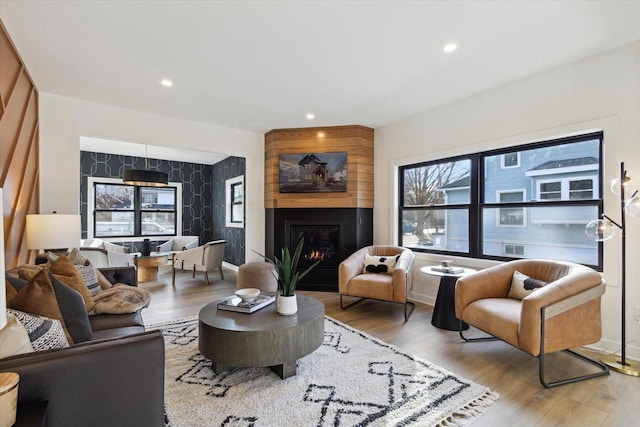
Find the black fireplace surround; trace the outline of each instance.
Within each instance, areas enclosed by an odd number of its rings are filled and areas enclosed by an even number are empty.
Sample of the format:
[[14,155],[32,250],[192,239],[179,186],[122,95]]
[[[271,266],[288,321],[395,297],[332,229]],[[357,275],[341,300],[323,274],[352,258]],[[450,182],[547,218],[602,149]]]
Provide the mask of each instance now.
[[281,250],[286,244],[293,253],[300,237],[304,237],[305,242],[299,264],[299,270],[303,271],[316,260],[320,260],[319,264],[302,279],[298,286],[299,290],[326,291],[338,292],[338,267],[341,262],[358,249],[373,244],[373,210],[369,208],[280,208],[276,209],[266,209],[265,247],[266,257],[281,256]]

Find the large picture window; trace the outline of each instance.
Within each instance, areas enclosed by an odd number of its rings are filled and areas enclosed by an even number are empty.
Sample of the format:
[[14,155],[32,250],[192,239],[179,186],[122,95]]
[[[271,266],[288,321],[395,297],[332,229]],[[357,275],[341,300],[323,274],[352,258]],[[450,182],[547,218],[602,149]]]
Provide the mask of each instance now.
[[92,237],[132,237],[165,236],[176,235],[178,216],[177,203],[178,195],[176,186],[160,187],[140,187],[122,184],[119,180],[92,178],[89,183],[90,195],[93,207]]
[[403,166],[399,170],[400,193],[399,208],[399,244],[417,251],[502,260],[518,258],[548,258],[572,261],[602,269],[602,245],[587,239],[583,226],[602,214],[602,132],[573,137]]

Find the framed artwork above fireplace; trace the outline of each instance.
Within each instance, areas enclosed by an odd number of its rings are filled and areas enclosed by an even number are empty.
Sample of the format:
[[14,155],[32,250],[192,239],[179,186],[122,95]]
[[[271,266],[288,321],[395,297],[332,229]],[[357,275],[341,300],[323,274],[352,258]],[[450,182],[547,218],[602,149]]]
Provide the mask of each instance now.
[[334,192],[347,192],[347,152],[326,152],[324,153],[311,153],[279,154],[279,193],[311,193]]

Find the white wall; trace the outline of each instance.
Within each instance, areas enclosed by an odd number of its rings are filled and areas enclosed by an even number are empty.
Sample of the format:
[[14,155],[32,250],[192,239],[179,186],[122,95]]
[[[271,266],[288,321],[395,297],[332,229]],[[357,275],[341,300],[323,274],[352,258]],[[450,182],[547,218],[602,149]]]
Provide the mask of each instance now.
[[[397,167],[401,165],[534,141],[593,130],[604,129],[604,178],[609,181],[619,175],[619,162],[624,161],[629,175],[636,179],[634,188],[640,189],[640,41],[611,51],[516,82],[377,129],[375,145],[375,178],[374,241],[379,244],[397,242]],[[620,241],[618,232],[615,238],[605,243],[604,276],[607,282],[607,290],[603,300],[603,338],[596,346],[607,351],[619,351],[621,326],[620,309]],[[640,336],[640,325],[633,320],[633,307],[640,303],[640,219],[627,219],[627,343]],[[421,267],[435,263],[440,257],[417,253],[415,265],[413,299],[433,304],[438,289],[438,280],[419,273]],[[605,196],[605,210],[612,218],[619,219],[619,199],[607,190]],[[456,259],[458,265],[480,268],[493,264],[485,260]],[[640,359],[640,347],[637,342],[627,346],[628,356]]]
[[250,249],[264,253],[264,139],[263,134],[119,108],[40,92],[40,212],[50,212],[55,210],[60,213],[79,214],[80,192],[80,137],[91,137],[153,145],[223,153],[246,159],[246,242],[245,260],[259,260]]

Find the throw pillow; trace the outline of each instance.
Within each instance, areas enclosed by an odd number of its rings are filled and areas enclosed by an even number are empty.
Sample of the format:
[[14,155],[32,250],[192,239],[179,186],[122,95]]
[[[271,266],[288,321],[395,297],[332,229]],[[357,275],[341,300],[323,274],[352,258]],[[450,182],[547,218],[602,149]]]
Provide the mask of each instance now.
[[92,263],[80,253],[79,248],[73,248],[68,256],[69,260],[73,263],[75,267],[79,272],[92,297],[101,291],[96,270]]
[[58,320],[61,324],[69,343],[78,343],[92,339],[92,332],[84,302],[80,294],[60,281],[45,268],[39,273],[19,292],[13,298],[10,302],[9,307],[21,311]]
[[23,325],[17,320],[16,316],[7,310],[7,323],[3,329],[0,329],[0,359],[11,356],[26,353],[33,352],[34,350],[27,331]]
[[99,285],[101,289],[101,290],[105,290],[111,288],[113,285],[104,275],[99,269],[96,269],[96,272],[98,280]]
[[52,349],[70,347],[65,335],[60,321],[55,319],[51,319],[26,313],[16,310],[8,309],[7,311],[15,316],[20,323],[25,327],[34,351],[40,351]]
[[50,271],[61,281],[68,286],[80,293],[84,301],[87,311],[92,309],[94,304],[92,296],[87,286],[80,273],[73,263],[69,259],[67,256],[62,255],[55,261],[50,264]]
[[401,255],[389,256],[372,256],[365,253],[364,266],[363,273],[375,273],[392,274],[395,266],[397,262]]
[[14,298],[17,293],[16,289],[8,278],[5,281],[5,301],[7,305],[13,298]]
[[508,295],[509,298],[520,299],[520,300],[524,298],[535,291],[545,286],[548,282],[543,281],[538,279],[532,278],[518,271],[514,271],[512,278],[511,288]]

